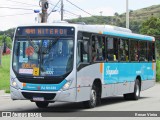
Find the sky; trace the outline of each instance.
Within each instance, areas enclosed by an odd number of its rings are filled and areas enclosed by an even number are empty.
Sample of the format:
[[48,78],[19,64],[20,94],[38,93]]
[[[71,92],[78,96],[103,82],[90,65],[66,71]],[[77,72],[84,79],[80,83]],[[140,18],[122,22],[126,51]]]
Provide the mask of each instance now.
[[[18,25],[29,24],[37,23],[38,18],[38,14],[33,12],[35,11],[33,10],[42,10],[39,6],[39,0],[0,0],[0,31],[2,31],[18,26]],[[79,16],[84,17],[88,17],[92,15],[112,16],[113,16],[115,12],[119,13],[120,14],[125,12],[126,10],[126,0],[68,0],[79,7],[85,11],[81,10],[72,5],[66,0],[64,0],[64,19],[69,19],[78,18]],[[160,0],[128,0],[129,4],[129,9],[131,10],[135,10],[151,6],[160,4]],[[59,6],[54,9],[57,11],[51,13],[48,18],[48,22],[50,23],[61,19],[60,12],[60,3],[57,5]],[[50,4],[49,5],[48,13],[50,13],[50,12],[58,2],[60,0],[48,0]],[[23,8],[21,9],[10,9],[12,8]],[[10,7],[8,8],[2,8],[4,7]]]

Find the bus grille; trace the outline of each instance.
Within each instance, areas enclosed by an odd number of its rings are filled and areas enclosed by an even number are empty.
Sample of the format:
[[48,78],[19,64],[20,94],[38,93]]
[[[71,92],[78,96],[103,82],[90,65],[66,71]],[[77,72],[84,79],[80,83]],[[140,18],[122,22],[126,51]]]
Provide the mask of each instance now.
[[56,94],[57,93],[32,93],[26,92],[22,92],[22,95],[27,99],[33,100],[33,97],[43,97],[45,101],[46,100],[53,100],[55,98]]

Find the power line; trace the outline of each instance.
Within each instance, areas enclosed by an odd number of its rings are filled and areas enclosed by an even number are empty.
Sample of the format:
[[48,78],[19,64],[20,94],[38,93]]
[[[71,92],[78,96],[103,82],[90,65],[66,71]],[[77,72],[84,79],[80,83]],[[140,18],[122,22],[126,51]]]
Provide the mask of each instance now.
[[[65,9],[62,9],[65,11],[75,16],[79,16],[78,17],[81,15],[78,15]],[[61,0],[58,2],[59,3],[55,5],[51,3],[48,3],[54,6],[54,9],[52,9],[53,11],[56,7],[59,8],[61,7],[58,7],[58,5]]]
[[65,14],[67,14],[71,16],[75,16],[80,17],[82,15],[73,14],[69,12],[66,11]]
[[25,7],[29,8],[33,8],[33,6],[23,6],[18,4],[14,5],[16,4],[3,4],[3,6],[11,7],[15,6],[13,7],[24,7],[27,8]]
[[49,1],[49,5],[50,3],[53,7],[54,6],[58,7],[56,5],[57,5],[60,1],[60,0],[59,1],[59,2],[56,2],[58,3],[55,5],[51,3]]
[[4,15],[0,16],[1,17],[8,17],[21,15],[34,14],[36,13],[22,13],[24,14],[20,14],[8,15]]
[[67,10],[63,10],[75,16],[79,17],[81,15],[78,15]]
[[79,7],[68,0],[65,0],[68,2],[79,9],[88,14],[92,16],[93,15],[88,12]]
[[54,6],[50,13],[49,12],[48,17],[56,7],[57,7],[61,0],[59,0],[56,5],[54,5],[50,3],[48,3]]
[[16,3],[18,3],[26,5],[39,7],[40,6],[36,5],[25,3],[12,0],[6,0],[8,1]]
[[4,9],[3,8],[11,9],[15,9],[28,10],[32,10],[33,12],[33,9],[22,8],[18,8],[8,7],[0,7],[0,8]]

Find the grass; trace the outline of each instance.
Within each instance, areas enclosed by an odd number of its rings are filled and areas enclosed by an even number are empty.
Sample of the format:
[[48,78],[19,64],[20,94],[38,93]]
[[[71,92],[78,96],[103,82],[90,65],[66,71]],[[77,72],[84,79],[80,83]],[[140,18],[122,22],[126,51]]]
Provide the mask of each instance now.
[[6,56],[2,56],[2,65],[0,67],[0,90],[5,90],[6,93],[9,93],[10,91],[10,55],[4,55]]
[[156,78],[157,80],[155,81],[160,82],[160,60],[157,60],[156,65],[157,65],[156,68]]

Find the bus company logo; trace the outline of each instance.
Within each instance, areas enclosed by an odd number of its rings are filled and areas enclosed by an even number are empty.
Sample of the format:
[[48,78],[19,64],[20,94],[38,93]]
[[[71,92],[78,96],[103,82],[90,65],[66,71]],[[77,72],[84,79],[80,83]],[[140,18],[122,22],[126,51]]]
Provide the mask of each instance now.
[[110,66],[107,66],[106,71],[106,75],[109,75],[111,77],[113,75],[118,75],[119,74],[119,70],[117,70],[117,68],[114,70],[110,70]]

